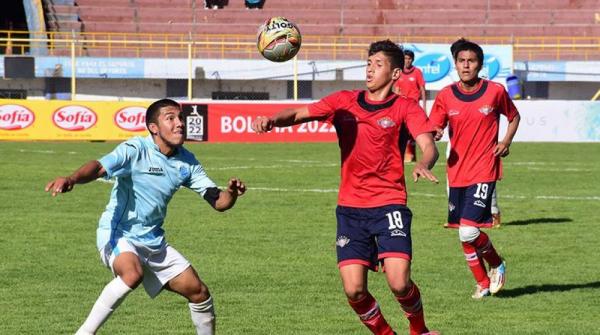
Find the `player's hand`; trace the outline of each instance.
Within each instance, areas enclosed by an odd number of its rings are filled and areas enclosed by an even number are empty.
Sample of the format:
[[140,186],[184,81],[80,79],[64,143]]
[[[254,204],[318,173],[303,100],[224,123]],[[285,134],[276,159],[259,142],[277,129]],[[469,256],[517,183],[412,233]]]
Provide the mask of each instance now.
[[439,141],[443,136],[444,134],[444,130],[442,129],[443,128],[437,127],[433,130],[435,131],[434,138],[435,141]]
[[261,116],[260,116],[253,120],[251,127],[257,133],[264,133],[269,131],[273,129],[274,124],[273,120],[267,117]]
[[236,178],[231,178],[228,183],[227,191],[231,194],[235,194],[236,196],[240,196],[244,194],[246,190],[246,186],[245,185],[240,179]]
[[435,175],[422,163],[421,162],[417,162],[413,170],[412,174],[414,182],[418,182],[418,178],[423,178],[427,179],[432,182],[437,183],[439,183],[439,181]]
[[496,156],[505,157],[509,155],[509,145],[503,142],[499,142],[496,146],[494,150],[494,156]]
[[64,193],[68,192],[72,190],[75,183],[71,178],[67,177],[57,177],[57,178],[52,181],[51,181],[46,185],[45,190],[47,192],[51,192],[51,196],[55,196],[60,193]]

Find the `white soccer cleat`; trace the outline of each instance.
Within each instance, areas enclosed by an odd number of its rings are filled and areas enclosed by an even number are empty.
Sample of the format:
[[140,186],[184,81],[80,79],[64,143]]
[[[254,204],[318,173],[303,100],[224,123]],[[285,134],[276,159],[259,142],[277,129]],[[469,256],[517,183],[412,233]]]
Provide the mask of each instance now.
[[474,299],[480,300],[481,299],[487,296],[490,296],[490,289],[488,288],[484,288],[477,284],[475,292],[473,293],[471,297]]
[[490,278],[490,290],[491,294],[495,294],[499,292],[503,287],[505,283],[506,275],[506,264],[504,260],[499,266],[495,268],[491,268],[488,274]]

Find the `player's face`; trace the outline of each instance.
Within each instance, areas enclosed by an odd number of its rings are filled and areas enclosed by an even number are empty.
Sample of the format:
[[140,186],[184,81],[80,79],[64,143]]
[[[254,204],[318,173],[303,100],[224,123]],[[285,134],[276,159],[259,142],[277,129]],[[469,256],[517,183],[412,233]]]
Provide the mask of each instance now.
[[406,69],[410,69],[412,66],[413,60],[410,56],[406,55],[404,57],[404,68]]
[[184,143],[183,115],[180,108],[172,106],[168,106],[160,109],[158,117],[157,131],[157,135],[164,143],[170,147],[175,147]]
[[368,58],[366,70],[366,85],[369,91],[372,92],[378,91],[391,84],[393,80],[397,79],[398,69],[393,69],[390,61],[386,55],[382,52],[377,52]]
[[455,65],[457,73],[461,81],[466,83],[471,82],[477,79],[479,72],[481,68],[481,65],[477,57],[476,53],[470,50],[465,50],[459,52],[456,58]]

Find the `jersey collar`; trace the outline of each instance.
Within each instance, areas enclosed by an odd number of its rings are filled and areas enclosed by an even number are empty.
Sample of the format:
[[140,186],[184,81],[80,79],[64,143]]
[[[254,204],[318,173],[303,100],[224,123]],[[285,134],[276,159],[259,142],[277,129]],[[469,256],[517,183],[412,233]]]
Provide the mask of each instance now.
[[388,108],[392,106],[398,97],[399,96],[395,94],[391,94],[387,99],[380,103],[376,104],[367,101],[366,95],[366,91],[361,91],[357,97],[357,101],[360,107],[369,112],[375,112],[379,110]]
[[475,101],[485,94],[488,86],[488,81],[481,78],[479,88],[473,92],[466,92],[461,89],[458,82],[451,86],[452,91],[455,97],[461,101],[466,102],[471,102]]

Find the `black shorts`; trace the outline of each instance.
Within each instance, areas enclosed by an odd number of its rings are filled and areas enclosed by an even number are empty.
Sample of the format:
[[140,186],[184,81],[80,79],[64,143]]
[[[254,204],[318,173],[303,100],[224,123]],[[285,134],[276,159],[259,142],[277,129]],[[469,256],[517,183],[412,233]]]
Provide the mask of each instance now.
[[350,264],[363,264],[372,270],[377,271],[379,262],[388,257],[411,259],[412,255],[411,229],[412,214],[408,207],[401,205],[387,205],[382,207],[370,208],[358,208],[338,206],[336,210],[337,224],[337,240],[336,244],[338,267]]
[[461,224],[478,227],[491,227],[492,223],[491,206],[492,194],[495,188],[496,182],[487,182],[483,183],[479,183],[465,187],[449,187],[448,218],[448,226],[456,228]]

